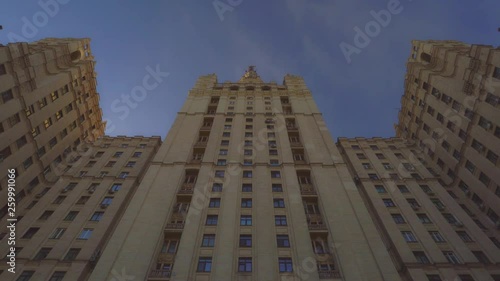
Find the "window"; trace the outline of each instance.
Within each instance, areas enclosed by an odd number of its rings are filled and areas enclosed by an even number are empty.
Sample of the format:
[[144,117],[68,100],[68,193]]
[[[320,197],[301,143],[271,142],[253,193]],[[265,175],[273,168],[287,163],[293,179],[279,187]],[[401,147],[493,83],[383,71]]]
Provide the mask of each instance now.
[[44,211],[44,213],[42,213],[42,215],[37,219],[40,220],[46,220],[55,212],[53,211]]
[[271,171],[271,178],[281,178],[281,174],[280,171]]
[[23,160],[23,166],[25,170],[29,168],[33,163],[32,157],[27,158],[24,162]]
[[214,183],[212,187],[212,192],[222,192],[222,184],[220,183]]
[[269,155],[278,155],[278,151],[275,149],[270,149],[269,151]]
[[79,236],[76,238],[79,239],[84,240],[88,240],[92,234],[93,230],[93,229],[88,228],[84,228],[81,232]]
[[284,208],[285,206],[284,199],[280,199],[282,198],[278,199],[273,199],[273,202],[274,208]]
[[420,207],[419,203],[413,198],[408,198],[407,201],[412,208],[417,209]]
[[378,180],[379,178],[377,174],[369,173],[368,175],[370,179],[374,180]]
[[9,102],[8,101],[13,99],[13,95],[12,90],[8,90],[1,93],[3,103]]
[[240,257],[238,260],[238,272],[252,272],[252,258],[250,257]]
[[292,259],[290,258],[278,258],[279,266],[279,271],[282,272],[293,272],[293,268]]
[[40,250],[33,259],[34,260],[42,260],[46,258],[50,252],[52,248],[41,248]]
[[125,167],[134,167],[136,163],[135,161],[131,161],[127,162],[127,163]]
[[66,272],[61,271],[58,271],[54,272],[50,279],[47,281],[62,281],[66,273]]
[[8,122],[11,127],[12,127],[16,124],[20,122],[20,117],[18,113],[15,114],[10,117],[9,116]]
[[221,202],[220,198],[211,198],[209,204],[209,208],[219,208],[220,206],[220,202]]
[[472,251],[472,252],[479,262],[483,264],[490,264],[491,262],[485,254],[481,251]]
[[242,192],[252,192],[252,184],[242,184]]
[[362,163],[363,168],[366,169],[371,169],[371,167],[370,163]]
[[359,160],[360,159],[366,159],[366,157],[363,153],[359,153],[357,154],[356,154]]
[[279,160],[275,159],[270,159],[270,165],[273,166],[278,166],[279,164]]
[[375,190],[376,188],[377,193],[387,193],[387,192],[384,186],[380,185],[375,185]]
[[490,161],[495,165],[497,164],[498,160],[498,155],[493,152],[490,149],[487,153],[486,158]]
[[449,251],[442,251],[443,255],[445,256],[448,261],[449,262],[453,264],[459,264],[460,262],[458,258],[454,253],[455,252]]
[[388,163],[382,163],[382,164],[384,168],[384,169],[388,170],[392,170],[394,168]]
[[224,178],[224,176],[225,172],[222,170],[218,170],[216,171],[215,172],[215,178]]
[[79,212],[77,211],[70,211],[64,219],[64,221],[73,221],[75,219]]
[[161,248],[161,253],[165,253],[174,254],[176,253],[178,241],[176,240],[165,240],[163,243],[162,250]]
[[466,169],[472,173],[474,173],[476,168],[474,164],[471,163],[473,162],[467,161],[466,160],[465,167]]
[[436,198],[432,198],[431,200],[432,202],[436,207],[437,208],[440,210],[444,209],[445,207],[443,203],[438,199]]
[[252,199],[250,198],[245,198],[241,199],[241,207],[244,208],[251,208],[252,206]]
[[23,271],[16,281],[29,281],[33,275],[35,271]]
[[123,179],[127,178],[129,174],[129,172],[121,172],[118,176],[118,178]]
[[426,224],[431,224],[432,222],[426,214],[417,214],[417,216],[419,219],[421,223]]
[[379,159],[385,159],[385,156],[381,153],[376,153],[376,157]]
[[4,75],[8,72],[6,72],[6,68],[4,64],[1,64],[0,67],[0,75]]
[[281,184],[272,184],[272,192],[283,192],[283,189]]
[[287,235],[277,235],[277,244],[278,248],[289,248],[290,246],[289,236]]
[[442,281],[442,280],[439,275],[433,274],[427,274],[426,276],[428,280],[429,281]]
[[218,221],[218,216],[216,215],[207,215],[206,224],[207,225],[217,225]]
[[479,179],[484,185],[488,187],[490,183],[491,179],[485,174],[482,171],[479,176]]
[[212,258],[210,257],[199,257],[197,268],[197,272],[211,272],[212,262]]
[[67,196],[59,196],[51,203],[54,204],[61,204],[64,200],[66,197]]
[[239,240],[239,247],[252,247],[252,236],[250,235],[245,235],[241,234]]
[[225,159],[219,159],[218,161],[217,159],[217,164],[215,165],[220,166],[226,166],[226,162],[227,163]]
[[434,241],[438,243],[442,243],[446,242],[446,241],[438,231],[429,231],[430,236],[432,237]]
[[132,156],[133,158],[137,158],[141,157],[142,153],[143,152],[134,152]]
[[94,213],[90,219],[90,221],[100,221],[102,218],[104,214],[104,212],[100,211],[96,211],[98,212],[94,212]]
[[46,129],[50,127],[52,125],[52,121],[50,117],[48,119],[44,120],[44,126]]
[[395,207],[395,206],[394,202],[390,199],[383,199],[383,202],[386,207]]
[[222,149],[219,151],[219,155],[227,155],[228,154],[228,150],[226,149]]
[[252,224],[252,216],[250,215],[241,215],[240,220],[240,225],[243,226],[251,226]]
[[430,262],[429,260],[423,251],[414,251],[413,253],[417,261],[418,262],[422,264],[429,264]]
[[62,235],[63,235],[66,230],[65,228],[56,228],[51,234],[49,237],[49,239],[60,239]]
[[278,226],[287,226],[287,221],[286,216],[282,215],[279,215],[275,216],[275,225]]
[[252,178],[252,171],[243,171],[243,178]]
[[391,214],[391,215],[393,219],[396,224],[404,224],[406,223],[404,217],[400,214]]
[[202,247],[214,247],[215,241],[215,234],[204,234],[203,236],[202,243]]
[[410,231],[401,231],[401,233],[406,242],[410,243],[414,243],[418,241],[417,240],[413,233]]
[[408,188],[404,185],[399,185],[397,186],[400,192],[403,193],[408,193],[410,192]]
[[460,279],[460,281],[474,281],[473,277],[471,275],[467,274],[459,274],[458,276]]
[[75,260],[79,253],[81,249],[79,248],[70,248],[70,249],[65,256],[63,260],[66,261],[71,261]]
[[25,136],[23,136],[17,140],[16,143],[16,144],[19,149],[25,145],[27,144],[27,140]]
[[115,183],[111,186],[110,190],[113,192],[116,192],[120,190],[122,186],[122,184],[116,183]]

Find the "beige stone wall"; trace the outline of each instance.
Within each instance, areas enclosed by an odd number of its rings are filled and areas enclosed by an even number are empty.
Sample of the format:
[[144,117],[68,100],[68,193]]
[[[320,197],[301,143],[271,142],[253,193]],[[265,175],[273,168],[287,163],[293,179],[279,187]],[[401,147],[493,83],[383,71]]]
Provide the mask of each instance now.
[[[360,190],[373,221],[377,223],[378,232],[383,236],[386,246],[390,251],[391,257],[400,272],[407,275],[402,277],[406,280],[426,280],[426,275],[437,274],[444,280],[454,280],[458,274],[469,274],[476,280],[493,280],[491,275],[500,273],[497,266],[500,252],[493,243],[441,184],[439,179],[428,172],[428,166],[423,164],[419,160],[423,155],[417,146],[399,138],[392,138],[384,139],[378,138],[368,139],[360,138],[352,139],[340,138],[338,145],[352,172],[359,179],[356,187]],[[421,264],[414,256],[413,251],[423,251],[429,260],[429,264]],[[442,251],[453,251],[459,261],[456,265],[450,263],[443,255]],[[478,260],[471,251],[482,251],[491,263],[486,264]],[[410,231],[416,238],[416,242],[408,242],[403,238],[402,231]],[[429,233],[430,231],[438,232],[444,240],[440,242],[435,242]],[[470,235],[471,241],[466,242],[460,238],[456,231],[462,231]],[[404,218],[405,222],[398,225],[391,215],[400,215]],[[445,219],[444,214],[452,214],[458,223],[450,223]],[[389,207],[384,204],[383,199],[390,199],[395,203],[394,207]],[[422,223],[418,216],[424,214],[430,219],[429,223]],[[439,210],[432,200],[440,199],[444,207]],[[420,206],[414,208],[409,204],[408,199],[415,199]],[[376,190],[376,185],[385,187],[385,192],[380,192]],[[429,187],[431,191],[425,192],[420,186],[425,185]],[[391,178],[390,174],[397,174],[401,179],[397,180]],[[417,173],[422,179],[415,179],[410,173]],[[408,192],[402,192],[399,186],[405,186]],[[411,164],[410,169],[405,168],[403,163]],[[379,179],[371,179],[370,175],[377,175]],[[380,160],[378,154],[382,154],[385,158]],[[365,159],[360,159],[358,154],[364,155]]]
[[[237,83],[219,84],[215,75],[201,76],[192,90],[139,188],[142,192],[133,198],[109,245],[105,250],[90,280],[106,280],[113,277],[112,271],[124,268],[137,279],[160,280],[320,280],[373,280],[401,280],[389,256],[347,169],[302,78],[289,75],[285,76],[285,85],[264,82],[250,71]],[[189,210],[184,216],[180,215],[183,229],[172,229],[173,208],[177,202],[190,202]],[[303,200],[316,205],[322,224],[319,228],[308,224]],[[315,190],[315,194],[303,194],[297,175],[297,171],[310,173],[310,180]],[[183,193],[185,175],[190,171],[197,171],[193,195]],[[212,272],[197,272],[198,257],[212,257]],[[252,272],[238,272],[238,257],[252,257]],[[292,258],[293,272],[279,273],[278,258]],[[176,239],[175,255],[160,253],[164,240]],[[312,246],[315,239],[323,239],[328,254],[316,255]],[[239,248],[239,234],[252,234],[252,248]],[[276,235],[289,235],[290,248],[277,248]],[[203,234],[215,234],[215,247],[202,247]],[[275,226],[274,215],[286,215],[288,226]],[[252,226],[240,226],[240,215],[252,215]],[[218,215],[217,226],[205,226],[207,215]],[[292,149],[302,149],[306,161],[295,161]],[[241,198],[252,198],[252,208],[241,208]],[[208,208],[209,200],[220,197],[220,208]],[[202,161],[191,161],[193,152],[203,150]],[[331,264],[334,268],[318,271],[316,263]],[[273,199],[283,199],[285,208],[275,208]],[[215,182],[223,183],[222,192],[211,191]],[[284,192],[272,192],[272,184],[281,184]],[[242,184],[252,184],[252,192],[242,192]],[[226,171],[223,179],[213,177],[218,170]],[[292,120],[298,129],[288,130],[286,123]],[[170,269],[157,269],[157,263],[171,265]],[[209,135],[205,144],[199,144],[199,136]],[[243,178],[244,171],[252,171],[252,178]],[[271,171],[280,172],[280,178],[271,178]],[[288,139],[292,135],[297,136],[300,145]],[[226,159],[226,166],[217,166],[219,159]],[[227,155],[220,155],[220,149],[228,149]],[[212,122],[208,130],[204,126],[205,121]],[[284,107],[290,106],[293,112],[287,113]],[[277,155],[269,155],[272,149],[277,149]],[[229,140],[228,146],[222,145],[221,140]],[[276,141],[276,147],[270,146],[268,141]],[[271,160],[277,160],[278,164],[271,165]],[[251,156],[244,150],[252,150]],[[251,164],[243,165],[251,159]]]

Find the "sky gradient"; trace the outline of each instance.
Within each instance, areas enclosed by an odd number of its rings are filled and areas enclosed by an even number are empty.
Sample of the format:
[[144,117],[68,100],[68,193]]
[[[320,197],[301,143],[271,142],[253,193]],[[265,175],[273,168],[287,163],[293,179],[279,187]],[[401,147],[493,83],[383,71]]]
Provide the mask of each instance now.
[[[106,133],[113,136],[124,135],[165,136],[198,76],[213,73],[217,74],[219,82],[237,81],[249,65],[254,65],[264,82],[275,81],[281,84],[286,73],[303,76],[315,99],[334,138],[341,137],[393,137],[404,84],[405,64],[411,49],[411,40],[457,40],[473,44],[500,45],[500,0],[455,1],[449,0],[331,1],[281,0],[277,1],[245,0],[196,1],[191,0],[147,1],[111,1],[43,0],[10,2],[0,10],[0,43],[13,42],[23,38],[29,42],[48,37],[88,37],[92,39],[91,46],[95,58],[101,108],[109,125]],[[135,86],[141,85],[148,68],[157,68],[169,74],[122,120],[112,105],[124,94],[130,94]],[[354,46],[355,26],[364,31],[366,25],[375,19],[370,11],[388,10],[388,6],[398,7],[399,13],[394,14],[369,42],[347,61],[339,45],[343,42]],[[27,20],[36,27],[35,31],[26,29]],[[46,3],[47,11],[39,3]]]

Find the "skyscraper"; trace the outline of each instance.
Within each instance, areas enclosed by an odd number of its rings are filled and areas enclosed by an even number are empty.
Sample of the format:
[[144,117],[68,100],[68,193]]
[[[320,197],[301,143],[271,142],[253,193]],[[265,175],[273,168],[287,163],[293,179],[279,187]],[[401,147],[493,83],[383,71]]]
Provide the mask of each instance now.
[[400,138],[355,138],[351,139],[340,138],[338,142],[339,148],[355,178],[357,186],[384,242],[391,255],[392,260],[403,280],[427,280],[431,281],[448,280],[498,280],[499,274],[500,250],[488,236],[474,221],[475,217],[471,217],[461,206],[461,202],[456,201],[455,191],[443,187],[439,178],[433,175],[419,159],[423,159],[424,154],[417,145]]
[[469,214],[480,228],[498,245],[500,240],[500,179],[498,154],[500,156],[500,49],[483,45],[471,45],[454,41],[413,41],[412,54],[407,64],[408,68],[405,84],[405,92],[401,101],[402,105],[396,130],[397,135],[411,142],[415,142],[424,153],[422,159],[429,168],[431,173],[438,176],[443,187],[452,192],[462,208]]
[[301,77],[286,74],[282,85],[263,82],[252,66],[237,82],[218,83],[216,75],[200,76],[146,174],[130,204],[89,280],[106,280],[113,277],[114,271],[142,280],[401,280],[366,208],[349,172],[328,131],[312,96]]
[[[1,94],[0,119],[0,225],[0,253],[6,257],[0,265],[0,280],[81,280],[86,280],[129,200],[135,193],[138,184],[161,142],[160,137],[103,137],[104,129],[95,78],[94,63],[88,39],[46,39],[33,43],[15,43],[0,47],[0,90]],[[15,187],[15,207],[7,206],[8,190]],[[5,262],[12,260],[11,246],[15,246],[15,273],[9,272],[12,267]],[[7,183],[7,171],[15,169],[15,184]],[[11,233],[6,226],[11,223],[8,219],[15,219],[15,233]],[[15,237],[15,245],[7,243]]]
[[[251,65],[237,82],[219,83],[215,74],[198,77],[163,144],[160,137],[105,136],[89,39],[57,39],[51,38],[32,43],[15,43],[0,47],[0,204],[0,254],[10,255],[8,218],[16,218],[16,274],[9,273],[7,263],[0,264],[0,279],[21,281],[36,280],[171,280],[343,280],[348,281],[371,280],[419,281],[468,280],[500,281],[499,199],[498,160],[500,139],[500,51],[490,46],[470,45],[454,41],[413,41],[395,138],[339,138],[335,145],[311,93],[301,77],[287,74],[281,84],[263,81]],[[7,172],[15,168],[17,209],[13,216],[7,206]]]

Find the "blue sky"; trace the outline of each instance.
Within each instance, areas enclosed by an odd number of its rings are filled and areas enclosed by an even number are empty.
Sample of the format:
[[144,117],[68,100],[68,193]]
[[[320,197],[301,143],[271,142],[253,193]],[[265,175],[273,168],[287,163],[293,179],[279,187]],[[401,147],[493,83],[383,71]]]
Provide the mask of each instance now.
[[[30,42],[47,37],[90,37],[92,51],[97,62],[98,85],[104,117],[110,124],[107,133],[111,135],[154,135],[165,136],[198,76],[215,72],[220,82],[238,80],[248,65],[254,65],[263,80],[281,83],[286,73],[303,76],[323,114],[330,131],[334,137],[389,137],[394,135],[393,124],[397,122],[397,115],[403,90],[406,60],[410,53],[412,39],[457,40],[475,44],[500,45],[500,0],[455,1],[449,0],[385,0],[381,1],[283,0],[276,1],[244,0],[197,1],[193,0],[145,1],[117,1],[41,0],[54,10],[57,2],[57,12],[48,15],[37,1],[11,1],[0,10],[0,23],[4,28],[0,33],[0,43],[8,43],[15,33]],[[130,94],[134,87],[142,84],[143,77],[147,74],[146,67],[156,68],[158,64],[161,71],[170,73],[124,120],[119,119],[121,114],[112,110],[111,104],[123,94]],[[387,26],[383,27],[358,54],[353,54],[349,64],[339,46],[343,42],[354,46],[355,27],[362,29],[374,19],[370,12],[386,10],[397,2],[399,13],[393,14]],[[24,19],[32,23],[38,20],[37,30],[31,34],[23,31]],[[227,9],[220,17],[213,4]],[[43,12],[47,15],[44,23]]]

